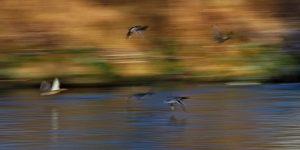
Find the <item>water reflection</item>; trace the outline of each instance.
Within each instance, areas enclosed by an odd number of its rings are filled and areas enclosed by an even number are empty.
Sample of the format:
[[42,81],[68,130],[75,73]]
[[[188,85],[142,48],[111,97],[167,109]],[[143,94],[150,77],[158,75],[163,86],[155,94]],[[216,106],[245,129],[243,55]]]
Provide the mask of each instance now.
[[[0,108],[0,149],[128,149],[217,149],[221,150],[234,149],[297,149],[299,145],[300,112],[299,91],[297,84],[281,84],[233,86],[223,85],[182,85],[160,86],[149,98],[128,102],[127,95],[141,91],[137,86],[137,91],[132,91],[132,88],[123,87],[112,89],[79,89],[49,97],[41,97],[38,92],[34,90],[26,92],[8,91],[1,95]],[[187,113],[179,110],[171,111],[163,102],[167,97],[182,94],[192,96],[192,100],[187,100]]]
[[56,108],[52,108],[51,111],[51,130],[58,130],[59,128],[59,121],[58,123],[59,117],[59,113],[57,109]]
[[59,110],[58,112],[57,108],[53,107],[55,108],[51,108],[51,129],[50,131],[52,144],[53,142],[54,144],[57,143],[58,139],[58,132],[57,132],[59,129]]
[[176,116],[172,115],[169,117],[169,124],[167,125],[173,126],[171,125],[176,126],[185,126],[187,121],[186,118],[177,118]]

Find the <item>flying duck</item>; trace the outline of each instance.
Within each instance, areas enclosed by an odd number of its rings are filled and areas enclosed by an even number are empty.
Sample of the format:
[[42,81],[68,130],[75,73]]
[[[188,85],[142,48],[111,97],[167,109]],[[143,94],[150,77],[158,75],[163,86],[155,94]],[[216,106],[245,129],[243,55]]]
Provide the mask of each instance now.
[[177,105],[181,105],[180,106],[183,111],[187,110],[185,109],[185,105],[183,101],[186,99],[190,98],[189,97],[181,96],[174,96],[176,97],[172,97],[165,101],[164,102],[168,104],[169,104],[169,105],[171,109],[171,110],[175,110],[175,108]]
[[146,26],[137,25],[137,26],[130,27],[128,30],[127,34],[127,38],[129,38],[133,35],[132,34],[136,33],[143,37],[143,32],[148,28],[147,24]]
[[129,99],[140,100],[144,99],[149,96],[153,95],[154,93],[150,91],[151,92],[147,92],[134,94],[130,96],[129,95]]
[[213,37],[216,42],[221,43],[222,43],[232,38],[233,34],[233,32],[225,33],[220,32],[217,26],[215,24],[213,27]]
[[61,89],[60,87],[60,83],[58,78],[56,78],[53,80],[52,87],[50,83],[46,81],[42,81],[40,87],[41,93],[42,91],[41,95],[44,96],[49,95],[53,95],[61,92],[66,90],[68,89]]

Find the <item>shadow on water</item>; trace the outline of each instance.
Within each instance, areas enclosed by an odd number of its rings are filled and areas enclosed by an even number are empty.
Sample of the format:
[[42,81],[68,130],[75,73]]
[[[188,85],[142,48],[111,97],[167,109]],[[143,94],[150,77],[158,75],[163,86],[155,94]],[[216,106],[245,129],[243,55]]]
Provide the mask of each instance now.
[[[299,84],[272,84],[245,86],[216,85],[166,85],[153,87],[154,94],[141,100],[128,100],[128,95],[141,92],[150,87],[121,87],[113,89],[77,89],[49,97],[40,97],[38,90],[30,89],[23,91],[17,90],[2,92],[0,103],[0,149],[103,149],[222,149],[291,149],[299,147],[299,132],[300,122],[298,117],[300,113],[299,90]],[[177,95],[190,97],[186,102],[187,112],[177,109],[173,112],[163,101],[168,97]]]

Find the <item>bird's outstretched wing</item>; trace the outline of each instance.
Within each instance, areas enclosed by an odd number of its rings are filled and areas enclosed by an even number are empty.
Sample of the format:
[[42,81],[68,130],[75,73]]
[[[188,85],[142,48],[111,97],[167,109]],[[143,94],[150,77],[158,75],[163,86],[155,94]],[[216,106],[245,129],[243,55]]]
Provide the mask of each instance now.
[[146,26],[136,25],[138,26],[133,26],[129,28],[126,36],[128,38],[135,32],[139,33],[139,36],[140,34],[143,38],[143,33],[142,32],[146,30],[148,28],[147,24]]
[[222,33],[221,33],[216,25],[214,25],[212,29],[213,31],[212,30],[214,40],[218,42],[222,41]]
[[145,25],[147,26],[140,26],[140,30],[144,31],[145,30],[150,26]]
[[189,97],[185,96],[181,96],[180,99],[184,100],[185,99],[189,99]]
[[165,99],[164,103],[169,104],[176,103],[174,99],[172,98],[170,98],[166,100]]
[[58,79],[59,78],[55,78],[53,81],[52,85],[51,90],[59,90],[60,88],[60,83]]
[[52,88],[51,87],[50,83],[46,81],[42,81],[40,85],[40,90],[44,92],[47,91],[48,91]]
[[129,31],[127,33],[126,38],[129,38],[131,35],[132,33],[129,28]]
[[221,43],[226,41],[232,38],[233,34],[233,32],[224,33],[220,32],[217,26],[215,24],[213,27],[213,37],[216,42]]

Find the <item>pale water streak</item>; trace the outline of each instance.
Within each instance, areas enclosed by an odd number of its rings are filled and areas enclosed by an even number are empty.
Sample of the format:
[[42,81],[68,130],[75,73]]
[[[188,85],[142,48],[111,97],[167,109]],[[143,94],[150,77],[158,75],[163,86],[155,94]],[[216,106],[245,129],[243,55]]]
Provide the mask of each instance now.
[[[206,149],[230,150],[241,149],[245,150],[268,149],[300,149],[300,84],[271,84],[236,86],[218,84],[212,85],[197,85],[180,84],[176,85],[154,86],[154,94],[142,100],[129,100],[127,95],[143,92],[144,87],[123,87],[107,89],[74,89],[61,94],[47,97],[40,97],[38,89],[2,91],[0,102],[0,149],[10,150],[19,149],[25,150],[46,149],[126,149],[171,149],[175,150]],[[190,96],[186,101],[187,109],[186,113],[179,109],[173,111],[163,102],[168,96]]]

